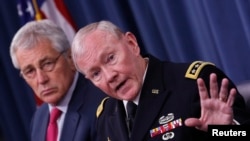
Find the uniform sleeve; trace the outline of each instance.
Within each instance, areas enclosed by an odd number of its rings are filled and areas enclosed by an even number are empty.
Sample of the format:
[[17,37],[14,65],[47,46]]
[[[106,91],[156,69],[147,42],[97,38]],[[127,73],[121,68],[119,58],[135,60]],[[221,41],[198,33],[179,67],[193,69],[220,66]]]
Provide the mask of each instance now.
[[[202,78],[204,81],[209,91],[209,78],[211,73],[215,73],[217,76],[218,84],[220,89],[221,83],[223,78],[227,78],[229,81],[229,91],[231,88],[235,88],[237,89],[236,86],[232,80],[220,69],[213,64],[209,62],[195,61],[189,67],[186,73],[186,77],[192,79]],[[240,124],[250,124],[250,115],[249,111],[246,110],[246,105],[243,96],[237,91],[237,93],[233,106],[234,115],[234,119]]]

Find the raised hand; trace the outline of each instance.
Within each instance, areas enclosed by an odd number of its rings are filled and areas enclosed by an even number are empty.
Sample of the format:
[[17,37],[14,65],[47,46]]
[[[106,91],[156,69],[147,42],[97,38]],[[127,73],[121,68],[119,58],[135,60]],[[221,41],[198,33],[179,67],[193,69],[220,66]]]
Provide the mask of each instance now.
[[[197,118],[189,118],[185,120],[185,125],[187,126],[194,127],[198,129],[203,131],[207,131],[208,127],[208,125],[228,125],[233,123],[233,112],[232,105],[233,105],[236,94],[236,90],[237,89],[233,88],[230,90],[228,90],[228,86],[229,82],[225,77],[222,81],[220,89],[219,90],[216,73],[215,75],[213,72],[210,76],[210,86],[209,91],[204,82],[203,79],[199,78],[197,79],[197,83],[199,91],[201,107],[201,115],[199,119]],[[209,97],[209,92],[210,90],[210,95]]]

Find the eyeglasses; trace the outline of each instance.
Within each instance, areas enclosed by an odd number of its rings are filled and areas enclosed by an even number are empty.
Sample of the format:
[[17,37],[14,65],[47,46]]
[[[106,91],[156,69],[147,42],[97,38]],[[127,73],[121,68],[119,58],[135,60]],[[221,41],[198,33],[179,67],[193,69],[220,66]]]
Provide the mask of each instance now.
[[[39,69],[45,72],[50,72],[54,70],[52,69],[54,69],[57,62],[60,57],[64,52],[61,52],[56,58],[52,59],[47,59],[41,63],[41,66],[40,64]],[[20,71],[20,76],[22,76],[22,77],[27,79],[31,79],[35,78],[36,74],[36,68],[32,67],[28,67],[30,68],[27,68],[23,70]]]

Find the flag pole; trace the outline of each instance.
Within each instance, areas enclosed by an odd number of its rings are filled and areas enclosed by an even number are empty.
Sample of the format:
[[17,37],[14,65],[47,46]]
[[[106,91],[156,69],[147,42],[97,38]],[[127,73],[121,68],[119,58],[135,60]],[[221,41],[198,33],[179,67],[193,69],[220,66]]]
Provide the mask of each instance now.
[[39,9],[38,6],[37,1],[36,0],[32,0],[33,5],[35,10],[35,20],[38,20],[36,21],[40,20],[44,19],[43,18],[42,14]]

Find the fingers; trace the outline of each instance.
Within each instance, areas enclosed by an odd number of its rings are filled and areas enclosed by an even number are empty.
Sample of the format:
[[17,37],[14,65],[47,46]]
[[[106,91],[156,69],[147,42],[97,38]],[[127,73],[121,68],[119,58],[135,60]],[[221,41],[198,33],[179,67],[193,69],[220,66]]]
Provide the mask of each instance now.
[[226,102],[228,98],[229,92],[228,88],[229,82],[225,77],[222,81],[219,95],[219,100],[224,101],[222,102]]
[[216,74],[212,73],[210,76],[210,94],[211,98],[215,98],[215,99],[219,97],[218,94],[218,90],[219,92],[218,87],[217,78]]
[[219,96],[219,100],[226,103],[230,106],[232,106],[234,102],[236,94],[237,93],[235,88],[232,88],[229,92],[229,80],[225,78],[222,80]]
[[196,118],[189,118],[185,120],[184,123],[186,126],[193,127],[198,127],[202,126],[202,124],[200,120]]
[[237,92],[235,88],[232,88],[230,91],[230,92],[229,96],[227,100],[227,104],[230,106],[232,106],[235,100],[235,99]]
[[[217,79],[217,75],[214,73],[213,72],[210,76],[210,82],[209,80],[210,86],[209,90],[210,92],[210,97],[213,99],[217,99],[228,104],[230,106],[232,106],[235,98],[236,93],[236,89],[231,89],[229,93],[229,87],[228,89],[229,84],[229,80],[226,78],[222,79],[221,85],[220,89],[219,87]],[[199,92],[201,100],[204,100],[209,97],[208,91],[206,87],[205,83],[202,78],[198,78],[197,81]]]
[[198,88],[201,102],[202,104],[202,101],[206,99],[207,97],[208,99],[208,92],[204,82],[203,79],[199,78],[198,77],[197,82]]

